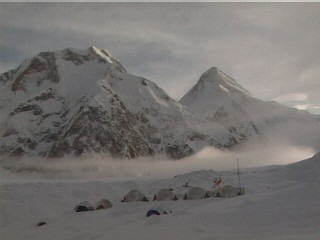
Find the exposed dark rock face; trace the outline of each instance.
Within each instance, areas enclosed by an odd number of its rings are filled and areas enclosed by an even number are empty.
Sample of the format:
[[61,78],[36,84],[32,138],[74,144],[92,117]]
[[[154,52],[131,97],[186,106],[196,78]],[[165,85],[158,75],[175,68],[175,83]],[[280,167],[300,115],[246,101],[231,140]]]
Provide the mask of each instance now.
[[181,159],[181,158],[189,156],[194,152],[192,148],[187,144],[182,144],[184,145],[173,145],[167,146],[166,151],[168,157],[174,159]]
[[53,157],[58,157],[72,153],[76,155],[80,155],[85,152],[110,153],[113,157],[124,158],[132,158],[140,156],[150,156],[155,154],[154,150],[150,145],[148,141],[141,136],[139,132],[135,130],[135,121],[132,115],[127,110],[119,111],[115,108],[115,110],[110,116],[101,108],[94,108],[90,107],[82,110],[67,128],[64,134],[58,140],[50,151],[48,156]]

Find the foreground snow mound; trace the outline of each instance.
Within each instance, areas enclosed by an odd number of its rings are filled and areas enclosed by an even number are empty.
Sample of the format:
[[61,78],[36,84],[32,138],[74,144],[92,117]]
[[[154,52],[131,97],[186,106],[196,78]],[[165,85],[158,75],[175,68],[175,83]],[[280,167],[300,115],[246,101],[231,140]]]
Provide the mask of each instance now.
[[[189,189],[182,186],[185,181],[189,181],[190,185],[209,190],[212,186],[212,181],[219,175],[222,179],[222,186],[238,186],[238,179],[235,171],[226,172],[202,171],[193,172],[162,180],[88,181],[79,182],[73,181],[67,182],[41,181],[26,183],[2,183],[0,190],[0,225],[1,239],[5,240],[24,239],[58,239],[64,240],[81,239],[126,239],[132,237],[143,240],[152,239],[237,239],[249,240],[261,239],[298,240],[302,239],[313,240],[320,238],[319,224],[320,220],[320,211],[319,202],[320,194],[319,181],[320,154],[301,162],[282,166],[272,166],[246,170],[241,172],[241,183],[247,194],[233,198],[217,198],[213,197],[191,201],[183,200],[161,202],[161,210],[170,209],[170,214],[154,214],[146,218],[146,213],[154,208],[154,202],[135,202],[125,203],[119,202],[127,192],[133,189],[139,189],[149,197],[153,196],[159,189],[172,188],[175,193],[186,193]],[[109,199],[114,206],[106,211],[91,211],[79,213],[74,212],[73,207],[84,199],[92,203],[103,198]],[[47,224],[37,226],[41,221]]]

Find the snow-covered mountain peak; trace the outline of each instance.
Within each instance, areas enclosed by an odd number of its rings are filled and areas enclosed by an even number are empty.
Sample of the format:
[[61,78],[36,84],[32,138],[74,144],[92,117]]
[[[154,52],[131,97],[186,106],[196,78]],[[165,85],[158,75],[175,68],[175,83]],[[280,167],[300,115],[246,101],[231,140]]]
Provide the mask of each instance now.
[[[90,48],[85,49],[67,48],[61,51],[56,51],[55,53],[59,56],[65,60],[70,61],[71,61],[77,65],[79,65],[86,61],[98,60],[100,62],[105,62],[113,64],[113,63],[117,63],[117,66],[121,64],[112,56],[108,50],[104,49],[100,49],[94,46],[88,47]],[[125,69],[121,66],[123,70]]]
[[[77,94],[77,89],[80,88],[86,91],[87,87],[91,88],[95,84],[97,79],[103,78],[108,73],[113,73],[113,75],[126,73],[125,68],[106,50],[93,46],[86,49],[67,48],[62,50],[54,51],[44,51],[31,58],[27,59],[16,69],[11,70],[5,73],[0,76],[0,84],[9,86],[12,92],[24,95],[32,95],[36,92],[43,91],[48,88],[51,84],[64,89],[59,93],[64,93],[71,89],[76,95],[80,96],[82,94]],[[72,88],[65,88],[69,86]]]
[[93,45],[94,46],[89,47],[89,50],[98,54],[104,53],[102,54],[105,55],[105,56],[113,58],[113,57],[110,52],[106,49],[100,49]]
[[90,47],[86,49],[67,48],[62,50],[41,52],[35,56],[26,60],[17,68],[0,75],[0,86],[4,90],[0,97],[0,109],[9,116],[2,129],[14,129],[14,131],[5,130],[5,133],[0,132],[1,137],[0,146],[0,152],[15,152],[23,154],[28,153],[31,155],[45,155],[52,146],[64,133],[68,127],[78,116],[86,106],[91,106],[89,103],[93,101],[99,92],[106,88],[103,100],[107,101],[110,94],[108,85],[101,87],[98,82],[104,79],[108,82],[108,79],[118,80],[126,71],[122,66],[108,51],[94,47]]
[[212,67],[210,68],[202,75],[207,74],[213,74],[211,75],[215,74],[219,74],[217,73],[222,72],[221,70],[216,67]]
[[124,157],[151,156],[157,154],[164,154],[173,158],[181,158],[189,155],[207,145],[223,147],[227,147],[236,143],[232,135],[222,126],[197,117],[190,113],[154,83],[144,78],[128,74],[119,62],[106,50],[93,46],[86,49],[67,48],[63,50],[51,52],[42,52],[34,57],[27,60],[19,67],[4,74],[0,75],[0,84],[6,90],[4,94],[0,96],[0,108],[8,115],[5,123],[4,132],[0,132],[0,154],[7,154],[11,156],[45,156],[58,157],[67,154],[79,155],[85,153],[107,153],[117,157]]
[[[203,73],[198,82],[180,101],[183,105],[187,106],[190,111],[213,122],[221,124],[231,132],[237,134],[241,140],[250,136],[257,135],[261,136],[267,129],[272,129],[274,126],[287,123],[296,124],[305,121],[315,129],[319,129],[319,124],[314,117],[308,115],[280,105],[270,102],[266,102],[255,98],[245,89],[232,78],[227,75],[217,68],[213,67]],[[300,135],[297,134],[297,142]]]
[[216,67],[212,67],[204,73],[201,76],[199,80],[195,86],[189,90],[185,96],[180,100],[181,103],[189,107],[193,112],[201,114],[214,112],[231,100],[238,99],[243,97],[250,96],[250,93],[239,84],[232,78],[224,73]]
[[223,72],[219,69],[215,67],[212,67],[206,71],[200,78],[198,84],[205,84],[209,82],[215,86],[215,87],[219,87],[221,90],[226,92],[231,91],[239,91],[244,93],[248,95],[252,95],[244,88],[232,78]]

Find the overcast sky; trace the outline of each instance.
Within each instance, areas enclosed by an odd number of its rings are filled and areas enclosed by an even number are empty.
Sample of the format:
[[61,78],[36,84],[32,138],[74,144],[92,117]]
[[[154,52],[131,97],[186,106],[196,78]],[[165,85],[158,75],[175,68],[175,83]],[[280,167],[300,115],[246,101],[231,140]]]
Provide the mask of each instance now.
[[217,67],[236,80],[256,97],[266,100],[276,100],[289,106],[293,106],[320,114],[320,3],[108,3],[0,3],[0,73],[18,66],[26,58],[31,57],[41,51],[63,49],[68,47],[87,48],[93,45],[109,50],[113,56],[119,59],[129,73],[143,76],[155,82],[178,101],[197,81],[202,73],[212,66]]

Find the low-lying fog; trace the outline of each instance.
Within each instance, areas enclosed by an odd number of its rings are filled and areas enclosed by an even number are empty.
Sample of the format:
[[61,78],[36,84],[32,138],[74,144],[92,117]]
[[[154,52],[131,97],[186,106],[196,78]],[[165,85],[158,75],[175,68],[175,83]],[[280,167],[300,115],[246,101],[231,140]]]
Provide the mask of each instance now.
[[223,151],[212,148],[206,148],[196,154],[181,160],[174,160],[151,158],[147,158],[124,160],[113,160],[107,157],[83,158],[79,158],[45,159],[44,158],[38,159],[8,160],[2,159],[0,163],[0,178],[1,182],[13,180],[58,179],[81,179],[85,180],[92,179],[102,179],[119,180],[139,177],[144,178],[154,178],[171,177],[175,175],[197,170],[204,170],[211,169],[215,171],[234,171],[237,167],[237,159],[238,157],[241,169],[261,166],[274,165],[282,165],[302,160],[310,157],[316,153],[310,148],[295,147],[284,143],[269,143],[267,144],[252,145],[236,150],[231,151],[227,150]]

